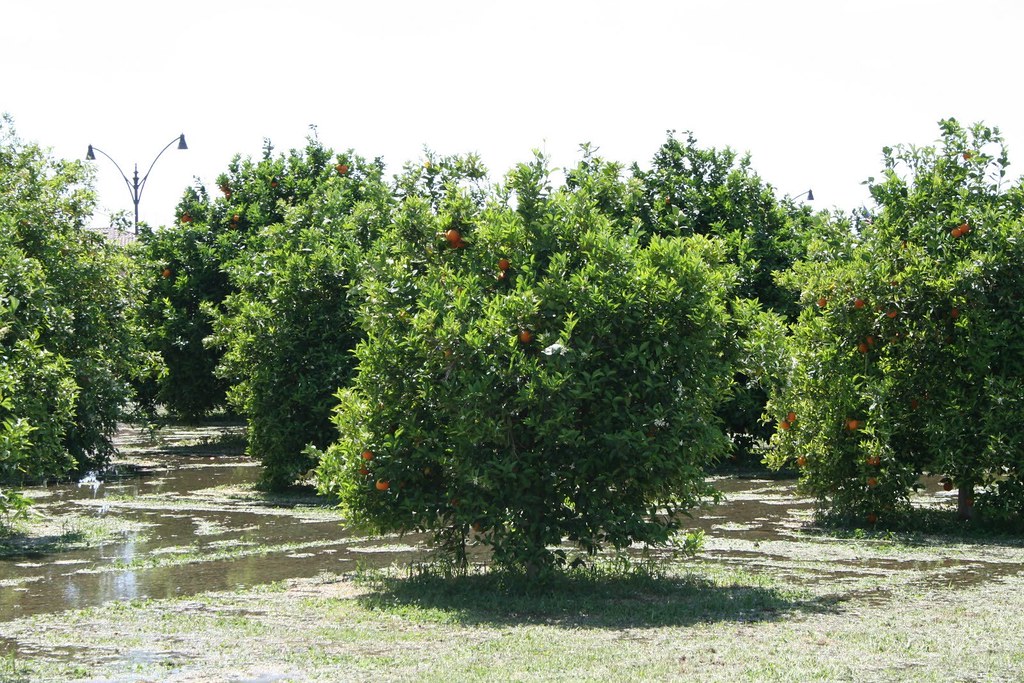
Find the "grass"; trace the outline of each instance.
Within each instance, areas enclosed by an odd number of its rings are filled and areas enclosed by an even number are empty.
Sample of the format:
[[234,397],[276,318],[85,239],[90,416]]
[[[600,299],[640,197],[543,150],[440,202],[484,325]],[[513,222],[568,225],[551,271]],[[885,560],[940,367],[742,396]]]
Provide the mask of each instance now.
[[32,559],[98,545],[104,542],[132,535],[141,540],[144,526],[111,516],[99,517],[87,514],[66,513],[57,518],[34,516],[14,522],[0,534],[0,559]]
[[[610,565],[577,570],[541,583],[480,571],[459,578],[405,568],[365,571],[182,599],[133,601],[62,614],[28,618],[5,624],[9,636],[37,647],[38,656],[20,656],[15,665],[28,680],[67,680],[84,669],[89,677],[118,677],[129,672],[162,680],[223,680],[280,676],[272,680],[519,680],[872,681],[1020,680],[1024,675],[1024,572],[1019,571],[966,587],[931,584],[913,571],[893,573],[873,591],[856,582],[802,580],[786,574],[731,568],[709,560],[661,567],[657,574]],[[849,540],[835,538],[828,542],[854,552]]]
[[[765,507],[787,518],[771,535],[747,534],[746,525],[727,519],[707,530],[704,549],[694,558],[624,561],[612,557],[540,581],[476,568],[465,576],[449,576],[437,565],[392,566],[177,598],[131,600],[54,614],[27,616],[0,623],[0,681],[144,680],[179,681],[622,681],[1024,681],[1024,541],[980,531],[949,533],[938,510],[912,531],[850,531],[806,526],[800,512],[788,504]],[[336,513],[306,490],[273,497],[244,485],[205,488],[166,506],[227,506],[235,510],[267,510],[317,519]],[[145,569],[277,551],[287,544],[264,547],[256,540],[250,544],[180,545],[112,569]],[[92,529],[84,519],[52,520],[33,537],[36,549],[51,554],[119,532],[107,514]],[[765,485],[750,495],[780,500],[789,494],[765,477]],[[158,509],[160,497],[147,494],[123,502]],[[220,529],[209,525],[195,527],[214,535]]]

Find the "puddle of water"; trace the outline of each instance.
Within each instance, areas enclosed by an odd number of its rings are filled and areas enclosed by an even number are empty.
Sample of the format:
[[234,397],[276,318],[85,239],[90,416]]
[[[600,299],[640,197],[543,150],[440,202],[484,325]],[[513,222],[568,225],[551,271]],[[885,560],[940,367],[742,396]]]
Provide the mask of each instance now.
[[[249,493],[261,474],[257,463],[243,456],[192,456],[179,451],[161,456],[158,449],[149,449],[139,459],[143,464],[121,466],[121,473],[132,471],[134,479],[116,476],[109,482],[100,475],[89,476],[83,482],[45,487],[45,496],[27,493],[40,501],[34,511],[55,521],[72,514],[101,524],[110,519],[129,526],[127,531],[92,547],[49,552],[28,549],[19,556],[0,559],[0,622],[31,615],[99,605],[109,601],[177,597],[208,591],[227,590],[293,578],[312,577],[325,572],[345,572],[361,565],[407,561],[425,556],[425,549],[411,545],[376,553],[367,561],[366,539],[353,537],[332,509],[311,504],[282,507],[272,505]],[[362,552],[352,552],[351,543],[359,543]],[[125,442],[138,435],[130,432]]]
[[[238,454],[218,455],[217,428],[190,433],[196,447],[149,440],[132,430],[121,436],[122,448],[132,447],[134,455],[110,477],[101,473],[78,482],[27,492],[38,501],[36,511],[53,519],[82,518],[99,523],[120,523],[121,533],[90,548],[55,551],[28,549],[19,556],[0,560],[0,622],[26,616],[99,605],[109,601],[170,598],[349,571],[361,566],[384,566],[426,559],[428,553],[419,537],[368,539],[352,535],[331,508],[316,505],[314,500],[298,498],[280,503],[251,494],[261,472],[257,463]],[[794,480],[720,477],[711,482],[726,495],[722,504],[696,511],[689,530],[703,530],[710,541],[700,560],[814,582],[828,581],[850,587],[844,595],[880,599],[891,576],[909,577],[927,587],[964,587],[1024,572],[1024,563],[1003,562],[994,557],[940,557],[941,549],[920,559],[895,558],[873,553],[864,558],[855,551],[839,555],[823,541],[820,552],[799,531],[810,519],[814,501],[796,496]],[[69,660],[79,654],[72,647],[43,652],[34,645],[0,638],[0,652]],[[121,660],[148,663],[181,657],[172,651],[115,655]],[[936,484],[924,495],[926,504],[947,502]]]

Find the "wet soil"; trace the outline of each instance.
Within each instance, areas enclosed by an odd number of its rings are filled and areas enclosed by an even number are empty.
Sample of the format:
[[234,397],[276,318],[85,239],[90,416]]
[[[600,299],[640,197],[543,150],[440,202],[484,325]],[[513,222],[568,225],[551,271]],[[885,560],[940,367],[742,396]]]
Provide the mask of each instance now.
[[30,489],[25,492],[36,501],[33,526],[45,532],[8,539],[8,552],[0,561],[0,622],[20,617],[98,605],[111,601],[185,596],[205,591],[225,590],[330,572],[347,572],[359,565],[383,565],[424,556],[428,549],[407,539],[366,539],[348,530],[331,503],[310,493],[283,497],[258,492],[259,463],[240,454],[241,427],[218,426],[149,436],[139,429],[125,428],[117,439],[121,455],[109,472],[91,475],[79,482]]
[[[232,598],[224,609],[191,601],[282,581],[307,592],[302,599],[323,600],[337,584],[321,578],[344,576],[361,567],[384,567],[429,558],[429,549],[421,538],[369,538],[350,531],[331,502],[309,493],[275,497],[258,491],[259,464],[242,454],[242,427],[221,425],[187,430],[175,429],[153,435],[126,427],[117,440],[122,453],[112,470],[80,482],[30,489],[37,518],[24,536],[6,540],[0,562],[0,655],[27,661],[76,662],[84,652],[66,643],[50,644],[23,627],[49,615],[92,606],[125,604],[144,605],[151,599],[196,597],[166,605],[206,615],[219,609],[216,618],[250,624],[255,613],[270,614],[249,597]],[[704,547],[692,564],[769,575],[782,584],[883,610],[894,595],[928,595],[979,589],[1024,578],[1024,545],[1011,541],[988,543],[923,537],[911,539],[882,534],[839,538],[812,526],[812,500],[797,494],[794,480],[754,476],[715,476],[712,483],[726,496],[722,503],[695,511],[690,530],[705,532]],[[164,638],[162,647],[112,648],[108,658],[119,667],[176,667],[184,659],[195,658],[194,645],[176,644],[176,636]],[[937,481],[928,481],[914,504],[936,508],[955,507],[953,494],[942,491]],[[88,654],[93,666],[105,666],[105,654],[93,646]]]

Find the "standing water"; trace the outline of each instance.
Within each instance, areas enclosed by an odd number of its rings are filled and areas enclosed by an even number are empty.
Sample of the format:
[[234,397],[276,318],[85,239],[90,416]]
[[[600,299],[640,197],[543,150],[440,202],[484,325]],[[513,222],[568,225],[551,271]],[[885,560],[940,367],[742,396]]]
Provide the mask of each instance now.
[[288,497],[263,494],[254,487],[260,476],[259,463],[241,454],[241,427],[196,429],[155,439],[136,429],[124,428],[117,439],[122,455],[108,473],[91,473],[78,482],[26,489],[25,493],[35,501],[31,534],[10,539],[0,560],[0,622],[28,615],[99,605],[109,601],[172,597],[351,570],[360,565],[380,565],[425,555],[424,549],[392,538],[371,540],[354,535],[343,526],[341,516],[327,501],[308,493]]

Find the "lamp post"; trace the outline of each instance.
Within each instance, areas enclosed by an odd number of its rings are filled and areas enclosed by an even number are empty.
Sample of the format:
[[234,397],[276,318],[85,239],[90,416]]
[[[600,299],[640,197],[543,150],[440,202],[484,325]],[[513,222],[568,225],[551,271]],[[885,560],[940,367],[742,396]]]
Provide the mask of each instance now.
[[116,161],[106,153],[90,144],[86,156],[86,160],[95,160],[95,153],[101,154],[107,158],[113,163],[124,180],[132,196],[134,207],[134,233],[138,235],[139,213],[139,204],[142,192],[153,166],[163,153],[177,142],[177,149],[188,150],[183,133],[165,146],[156,156],[143,177],[139,178],[138,166],[136,162],[132,180],[129,180]]
[[805,195],[806,195],[808,201],[814,201],[815,199],[813,193],[814,192],[810,189],[797,195],[791,198],[795,200]]

